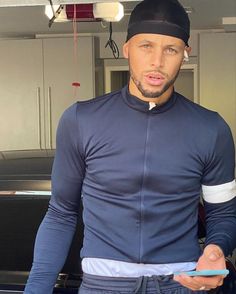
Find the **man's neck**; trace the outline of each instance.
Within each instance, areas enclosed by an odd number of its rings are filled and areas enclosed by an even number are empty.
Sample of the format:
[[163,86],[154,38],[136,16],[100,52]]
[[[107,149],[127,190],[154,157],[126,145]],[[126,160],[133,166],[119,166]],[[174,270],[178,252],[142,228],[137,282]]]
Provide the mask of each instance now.
[[154,104],[158,105],[158,106],[163,104],[168,101],[172,94],[174,90],[174,88],[173,86],[168,88],[163,94],[158,97],[153,97],[155,98],[150,97],[146,97],[142,95],[142,94],[136,87],[134,88],[130,82],[129,84],[129,90],[130,94],[131,94],[135,96],[141,100],[147,102],[156,103]]

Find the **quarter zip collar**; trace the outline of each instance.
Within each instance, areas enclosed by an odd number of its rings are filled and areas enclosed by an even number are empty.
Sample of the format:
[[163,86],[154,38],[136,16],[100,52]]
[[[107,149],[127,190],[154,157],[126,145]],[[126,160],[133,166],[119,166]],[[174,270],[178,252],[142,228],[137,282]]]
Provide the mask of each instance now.
[[150,110],[149,107],[149,102],[144,101],[129,93],[128,86],[125,86],[121,91],[124,102],[130,107],[136,110],[143,112],[149,112],[154,114],[157,113],[157,114],[160,113],[164,112],[168,110],[174,105],[176,100],[176,95],[174,91],[168,100],[168,101],[161,105],[155,107]]

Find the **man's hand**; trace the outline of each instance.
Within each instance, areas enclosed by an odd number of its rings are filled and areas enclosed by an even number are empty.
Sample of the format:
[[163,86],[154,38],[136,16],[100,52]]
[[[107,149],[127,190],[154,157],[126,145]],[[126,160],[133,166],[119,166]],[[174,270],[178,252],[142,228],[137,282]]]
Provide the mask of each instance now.
[[[220,247],[216,245],[211,244],[206,246],[201,257],[199,259],[197,263],[196,270],[217,270],[226,268],[225,257]],[[174,280],[178,282],[184,286],[194,291],[205,290],[209,290],[217,287],[222,285],[223,283],[224,276],[220,275],[208,277],[198,276],[194,277],[190,277],[186,275],[180,275],[178,276],[174,276]]]

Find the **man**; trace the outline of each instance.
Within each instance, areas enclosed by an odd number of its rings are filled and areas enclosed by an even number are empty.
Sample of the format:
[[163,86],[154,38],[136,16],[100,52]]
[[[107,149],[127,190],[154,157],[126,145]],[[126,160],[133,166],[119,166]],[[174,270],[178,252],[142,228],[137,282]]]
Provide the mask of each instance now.
[[[83,247],[81,253],[84,276],[79,293],[165,293],[176,294],[203,293],[222,284],[224,276],[220,275],[209,277],[191,277],[184,275],[172,275],[178,271],[210,269],[225,269],[225,257],[236,247],[236,187],[234,177],[234,146],[229,128],[218,114],[193,103],[174,91],[174,84],[184,58],[191,51],[188,45],[189,31],[189,23],[188,16],[177,0],[145,0],[136,6],[130,17],[127,40],[124,46],[124,56],[128,58],[131,78],[128,86],[116,92],[85,102],[79,102],[67,109],[60,120],[57,137],[57,147],[52,176],[52,196],[48,211],[40,227],[36,240],[34,262],[25,292],[39,294],[51,293],[58,273],[63,266],[75,229],[80,196],[83,195],[85,233]],[[207,230],[204,251],[200,251],[197,235],[198,205],[202,189],[206,214]]]

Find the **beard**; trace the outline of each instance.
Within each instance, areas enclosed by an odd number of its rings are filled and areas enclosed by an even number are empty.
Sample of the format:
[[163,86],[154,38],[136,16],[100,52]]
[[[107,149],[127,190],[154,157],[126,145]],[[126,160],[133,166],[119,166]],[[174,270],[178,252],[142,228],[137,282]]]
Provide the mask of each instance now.
[[[151,91],[144,88],[142,84],[139,80],[135,78],[135,74],[133,72],[131,68],[130,69],[130,77],[136,86],[143,96],[143,97],[148,98],[157,98],[161,96],[164,93],[173,85],[179,74],[180,68],[178,71],[175,76],[171,79],[167,81],[167,82],[161,90],[157,91]],[[168,77],[168,76],[160,71],[157,70],[157,72],[162,74],[163,76]]]

